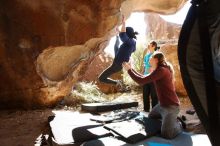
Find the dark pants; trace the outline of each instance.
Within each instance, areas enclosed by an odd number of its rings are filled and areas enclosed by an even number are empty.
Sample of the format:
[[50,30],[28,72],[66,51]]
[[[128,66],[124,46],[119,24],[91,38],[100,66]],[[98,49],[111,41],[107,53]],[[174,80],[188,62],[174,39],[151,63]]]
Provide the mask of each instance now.
[[103,71],[99,77],[99,81],[105,83],[109,84],[113,84],[116,85],[117,83],[117,81],[110,78],[109,77],[113,74],[121,71],[122,69],[122,65],[118,64],[114,62],[113,63],[113,64],[107,68],[107,69]]
[[147,83],[149,84],[145,84],[143,87],[143,99],[144,107],[144,111],[148,111],[147,112],[150,110],[150,95],[151,97],[151,101],[152,109],[156,104],[157,106],[158,101],[157,94],[153,83]]
[[182,132],[182,128],[180,126],[179,122],[177,120],[177,116],[179,112],[179,106],[176,106],[172,105],[164,107],[160,106],[160,104],[157,104],[151,111],[148,116],[150,118],[156,119],[158,118],[162,118],[162,122],[161,133],[162,137],[166,138],[171,139],[178,135],[178,134]]
[[115,57],[117,55],[119,48],[120,41],[119,40],[119,36],[116,36],[116,39],[114,47],[114,51]]

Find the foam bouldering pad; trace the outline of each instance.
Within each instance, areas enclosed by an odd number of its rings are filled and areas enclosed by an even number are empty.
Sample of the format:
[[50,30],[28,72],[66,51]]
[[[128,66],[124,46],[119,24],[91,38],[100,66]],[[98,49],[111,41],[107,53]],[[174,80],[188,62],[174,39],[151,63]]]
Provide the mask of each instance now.
[[128,120],[135,118],[138,116],[139,116],[140,112],[134,111],[112,111],[112,112],[99,115],[94,116],[90,119],[93,121],[95,121],[101,123],[119,122],[121,121]]
[[122,122],[106,124],[104,127],[105,128],[111,131],[112,131],[119,136],[126,142],[131,143],[135,143],[140,141],[146,138],[148,135],[143,125],[139,123],[134,120],[130,120],[126,121],[122,121]]
[[53,138],[53,142],[57,144],[58,145],[63,145],[81,143],[89,140],[96,139],[101,137],[110,136],[112,135],[109,131],[104,128],[102,124],[92,121],[89,119],[93,116],[92,115],[87,113],[82,114],[77,112],[73,112],[62,111],[58,112],[54,112],[56,113],[54,117],[49,123],[51,131]]
[[157,137],[155,136],[148,139],[142,141],[134,145],[137,146],[141,146],[139,145],[148,146],[211,146],[210,140],[206,134],[191,134],[183,132],[183,133],[180,134],[173,139],[165,139],[161,137]]
[[145,139],[139,142],[134,144],[130,144],[126,143],[121,140],[111,137],[101,138],[96,140],[92,140],[84,143],[80,146],[123,146],[121,145],[126,146],[211,146],[210,140],[206,134],[194,134],[194,135],[187,133],[182,133],[173,139],[165,139],[161,137],[155,136]]
[[104,126],[96,125],[86,125],[88,126],[83,126],[75,128],[76,127],[73,127],[72,134],[74,142],[80,143],[78,142],[84,142],[92,139],[96,139],[102,137],[112,136],[112,134],[107,130],[102,127]]
[[101,138],[96,140],[92,140],[84,143],[80,146],[122,146],[126,145],[126,142],[125,142],[114,137],[104,137],[106,138]]
[[99,112],[103,112],[116,110],[129,108],[133,107],[137,107],[138,106],[138,102],[106,102],[104,103],[90,103],[82,104],[81,107],[82,110],[85,111],[94,113]]
[[[210,142],[207,135],[191,135],[186,133],[182,133],[172,140],[164,139],[163,138],[154,136],[148,137],[148,133],[145,127],[145,123],[147,125],[149,124],[143,116],[143,114],[131,120],[116,123],[106,124],[103,128],[103,124],[95,122],[90,120],[93,115],[88,113],[83,113],[67,111],[53,111],[55,114],[55,116],[49,118],[49,123],[52,135],[52,138],[50,135],[50,139],[52,141],[50,145],[55,146],[80,146],[84,145],[89,146],[113,146],[111,145],[117,146],[121,145],[126,146],[132,146],[130,145],[139,146],[141,145],[146,146],[170,146],[168,145],[177,146],[200,146],[202,145],[207,146],[211,146]],[[153,123],[150,122],[151,127],[155,127],[152,125],[157,122],[154,121]],[[132,143],[134,144],[128,144],[128,142]],[[111,135],[114,134],[114,137]],[[114,132],[110,132],[110,130]]]
[[156,119],[153,119],[142,116],[140,116],[134,120],[130,120],[121,122],[107,124],[103,127],[105,128],[112,131],[122,137],[123,139],[124,140],[129,143],[135,143],[140,141],[148,137],[156,135],[160,133],[161,125],[161,121]]

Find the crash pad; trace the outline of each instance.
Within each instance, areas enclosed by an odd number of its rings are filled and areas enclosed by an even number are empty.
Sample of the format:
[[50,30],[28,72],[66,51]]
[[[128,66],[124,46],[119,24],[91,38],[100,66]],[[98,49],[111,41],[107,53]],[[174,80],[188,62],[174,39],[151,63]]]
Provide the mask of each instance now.
[[154,135],[159,134],[161,127],[161,123],[159,120],[147,118],[146,117],[143,117],[131,120],[130,120],[114,123],[112,123],[104,125],[104,129],[105,128],[112,131],[119,136],[122,137],[123,140],[129,143],[135,143]]
[[108,130],[104,129],[102,124],[91,121],[90,118],[93,116],[90,114],[83,114],[78,112],[74,112],[60,111],[61,112],[56,112],[56,113],[53,119],[49,123],[51,130],[53,138],[54,143],[58,145],[62,145],[80,143],[90,140],[99,138],[105,136],[110,136],[112,135]]
[[166,144],[154,142],[148,142],[146,143],[150,146],[173,146],[170,144]]
[[86,142],[85,142],[80,146],[122,146],[126,145],[126,142],[125,142],[114,137],[104,137],[106,138],[102,138],[94,140],[93,140]]
[[[114,138],[111,132],[107,129],[104,128],[102,123],[98,123],[90,120],[93,115],[88,113],[84,113],[67,111],[53,111],[55,115],[53,118],[49,118],[49,123],[51,131],[52,136],[50,136],[52,146],[80,146],[84,145],[89,146],[120,146],[118,145],[129,146],[133,145],[136,146],[153,146],[156,144],[169,144],[173,146],[200,146],[202,145],[207,146],[211,146],[210,142],[207,135],[191,135],[187,133],[182,133],[172,140],[168,140],[160,137],[154,136],[146,139],[147,133],[144,127],[143,121],[137,121],[137,119],[141,120],[141,116],[137,118],[131,120],[113,123],[107,124],[104,125],[114,129],[114,127],[109,124],[114,124],[121,123],[122,127],[117,129],[117,125],[115,131],[119,133],[117,134],[114,131]],[[124,137],[131,138],[131,142],[135,143],[136,138],[138,138],[138,143],[132,144],[128,144],[127,141],[123,141],[124,139],[119,134],[124,135]],[[131,135],[135,132],[139,133],[134,136]],[[126,129],[122,131],[121,129]]]
[[156,136],[143,140],[140,142],[133,144],[124,143],[122,140],[117,139],[113,137],[99,138],[101,139],[93,140],[89,141],[82,144],[81,146],[120,146],[124,145],[122,146],[211,146],[210,140],[206,134],[193,134],[185,133],[183,132],[173,139],[165,139],[161,137]]
[[99,112],[114,111],[112,110],[124,109],[133,107],[137,107],[138,106],[138,102],[106,102],[104,103],[90,103],[82,104],[81,107],[82,110],[85,111],[93,113]]
[[144,139],[147,138],[147,134],[144,128],[141,124],[139,124],[133,120],[129,121],[125,121],[118,123],[114,123],[105,125],[104,128],[105,128],[112,131],[116,134],[121,137],[122,140],[128,143],[135,143]]

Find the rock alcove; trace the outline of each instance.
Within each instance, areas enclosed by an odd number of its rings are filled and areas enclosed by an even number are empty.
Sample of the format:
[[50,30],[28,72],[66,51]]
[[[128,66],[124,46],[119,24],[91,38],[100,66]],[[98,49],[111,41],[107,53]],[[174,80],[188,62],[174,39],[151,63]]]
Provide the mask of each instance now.
[[91,62],[93,62],[97,56],[101,54],[111,38],[114,34],[114,27],[120,23],[122,13],[127,17],[133,12],[154,12],[164,14],[171,14],[182,8],[186,0],[96,0],[44,0],[1,0],[0,3],[0,74],[0,102],[1,108],[14,108],[18,107],[29,108],[38,108],[52,105],[71,91],[72,86],[83,78]]

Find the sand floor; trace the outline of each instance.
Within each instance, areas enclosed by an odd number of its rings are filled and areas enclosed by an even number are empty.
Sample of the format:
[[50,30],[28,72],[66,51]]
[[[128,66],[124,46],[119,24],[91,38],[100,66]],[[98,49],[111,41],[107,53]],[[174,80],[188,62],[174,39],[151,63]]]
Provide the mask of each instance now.
[[[53,115],[53,110],[75,110],[77,109],[65,106],[59,106],[58,108],[52,109],[30,110],[26,111],[22,110],[6,110],[0,111],[0,146],[40,146],[41,142],[41,135],[46,132],[48,131],[48,124],[47,122],[48,116]],[[189,115],[185,114],[186,110],[187,110],[193,107],[192,106],[188,98],[180,98],[181,102],[181,110],[180,115],[184,115],[186,116],[188,125],[187,130],[189,131],[193,131],[197,133],[203,133],[204,131],[196,114],[192,115]],[[142,98],[142,94],[132,94],[128,94],[124,93],[126,94],[114,95],[119,97],[115,100],[121,101],[126,100],[134,100],[139,102],[139,105],[138,110],[142,110],[143,109]]]

